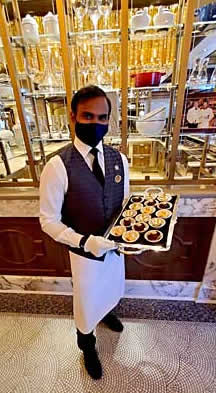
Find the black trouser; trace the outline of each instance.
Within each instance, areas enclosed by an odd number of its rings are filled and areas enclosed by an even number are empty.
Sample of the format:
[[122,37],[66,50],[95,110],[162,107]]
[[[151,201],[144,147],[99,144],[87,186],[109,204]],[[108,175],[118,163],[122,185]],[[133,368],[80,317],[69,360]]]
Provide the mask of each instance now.
[[85,334],[81,333],[77,328],[77,343],[80,350],[84,351],[88,349],[89,350],[95,347],[96,339],[96,338],[93,333],[93,330],[92,332],[88,334]]
[[[78,347],[82,350],[91,349],[95,347],[96,339],[96,338],[93,333],[93,331],[88,334],[84,334],[77,329],[77,343]],[[102,320],[111,314],[113,312],[109,312]]]

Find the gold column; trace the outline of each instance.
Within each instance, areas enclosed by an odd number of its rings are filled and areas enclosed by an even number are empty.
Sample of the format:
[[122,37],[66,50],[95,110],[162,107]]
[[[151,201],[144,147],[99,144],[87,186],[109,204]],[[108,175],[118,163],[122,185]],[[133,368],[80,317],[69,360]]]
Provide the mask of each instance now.
[[122,141],[122,152],[127,155],[127,124],[128,102],[128,1],[121,0],[121,81],[122,103],[122,135],[121,133]]
[[191,0],[187,2],[186,17],[186,23],[184,29],[183,37],[182,42],[181,53],[179,63],[180,63],[179,82],[177,102],[176,108],[176,115],[174,127],[173,132],[173,137],[171,153],[170,168],[169,179],[174,180],[175,170],[176,158],[179,140],[180,131],[184,101],[185,90],[185,86],[187,79],[187,75],[188,61],[191,43],[193,26],[194,16],[194,9],[196,8],[197,0]]
[[71,118],[71,110],[72,88],[72,79],[71,75],[72,65],[70,59],[67,32],[67,24],[65,12],[65,1],[63,0],[56,0],[56,2],[59,24],[60,32],[60,36],[62,51],[63,64],[66,90],[67,100],[67,105],[68,121],[69,121],[72,140],[74,140],[75,134],[75,132],[73,124]]
[[0,1],[0,33],[2,40],[4,48],[5,54],[6,59],[10,77],[16,102],[17,108],[18,113],[21,126],[25,143],[31,174],[35,185],[38,185],[38,180],[35,168],[34,163],[31,145],[30,143],[28,130],[26,124],[23,104],[17,79],[16,74],[16,70],[15,63],[11,47],[9,38],[9,34],[7,24],[5,13],[4,4],[3,6],[4,1]]

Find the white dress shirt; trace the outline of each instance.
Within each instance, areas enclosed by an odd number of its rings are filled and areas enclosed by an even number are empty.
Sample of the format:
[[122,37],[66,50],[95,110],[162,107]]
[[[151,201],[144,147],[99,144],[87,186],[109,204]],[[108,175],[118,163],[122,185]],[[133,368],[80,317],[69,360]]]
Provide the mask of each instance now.
[[199,124],[201,120],[201,112],[200,108],[198,108],[192,107],[192,108],[188,110],[187,116],[187,120],[188,122],[194,124],[192,123]]
[[199,126],[199,128],[206,128],[210,127],[210,121],[214,118],[214,114],[212,109],[209,107],[205,109],[201,109],[201,120]]
[[[61,218],[62,218],[61,213],[64,197],[68,189],[68,179],[66,169],[59,155],[52,157],[46,165],[42,173],[40,180],[40,222],[42,229],[56,241],[66,244],[72,247],[78,247],[82,235],[76,232],[62,223]],[[74,145],[82,156],[89,167],[92,171],[94,156],[90,153],[91,147],[85,144],[75,136]],[[121,154],[124,170],[124,200],[129,196],[129,177],[128,162],[125,155]],[[105,168],[103,146],[102,141],[96,146],[99,152],[98,153],[98,161],[105,176]]]

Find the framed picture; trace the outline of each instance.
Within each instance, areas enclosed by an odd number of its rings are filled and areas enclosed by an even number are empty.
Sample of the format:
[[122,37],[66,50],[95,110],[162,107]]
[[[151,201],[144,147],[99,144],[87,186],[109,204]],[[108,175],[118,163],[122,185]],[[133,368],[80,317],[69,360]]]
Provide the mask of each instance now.
[[216,93],[206,93],[194,92],[186,96],[184,106],[181,131],[185,133],[202,133],[207,134],[216,133]]

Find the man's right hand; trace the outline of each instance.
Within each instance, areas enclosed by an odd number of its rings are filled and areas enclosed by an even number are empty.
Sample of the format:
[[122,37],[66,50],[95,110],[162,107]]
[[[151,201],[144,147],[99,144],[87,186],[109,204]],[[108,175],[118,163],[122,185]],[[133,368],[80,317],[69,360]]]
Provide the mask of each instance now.
[[90,235],[86,242],[84,246],[84,251],[92,253],[94,256],[99,257],[103,256],[105,253],[111,250],[117,249],[117,247],[114,241],[111,241],[102,237],[98,236]]

